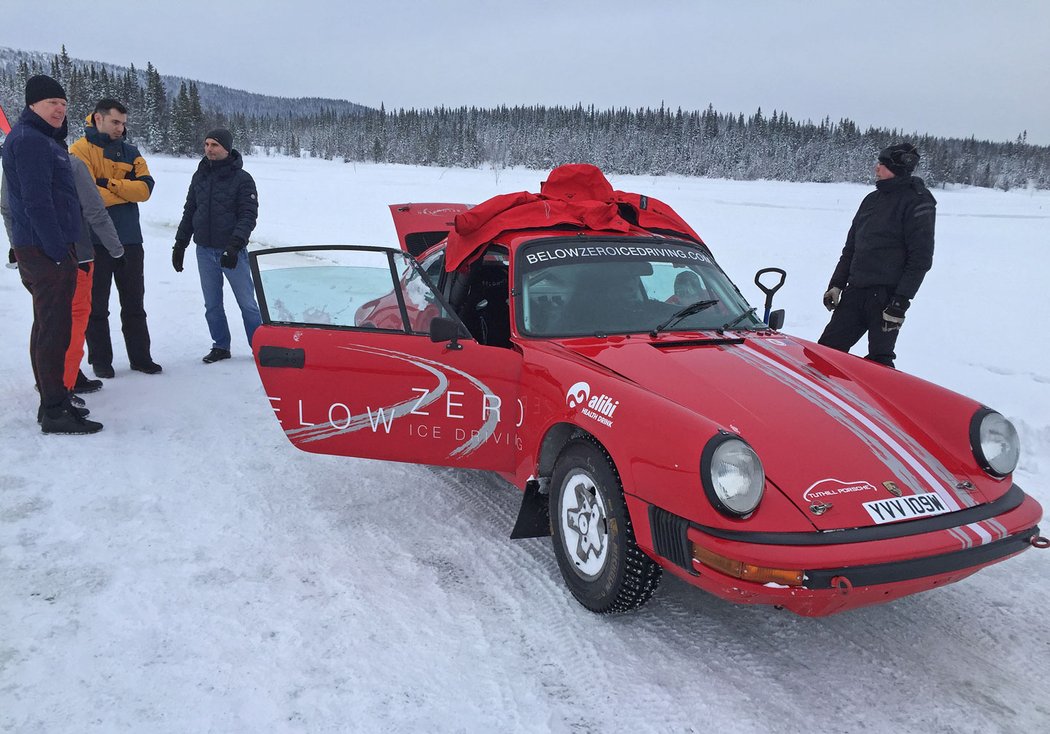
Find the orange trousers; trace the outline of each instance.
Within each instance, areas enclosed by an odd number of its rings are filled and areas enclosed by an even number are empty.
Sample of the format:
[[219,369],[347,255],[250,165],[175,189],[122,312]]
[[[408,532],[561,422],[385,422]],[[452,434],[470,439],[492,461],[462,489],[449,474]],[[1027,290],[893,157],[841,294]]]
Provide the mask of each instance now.
[[66,388],[72,390],[76,382],[84,352],[86,330],[91,310],[92,279],[94,263],[88,263],[88,269],[86,273],[81,267],[77,271],[77,281],[72,306],[72,324],[70,344],[66,352],[63,379]]

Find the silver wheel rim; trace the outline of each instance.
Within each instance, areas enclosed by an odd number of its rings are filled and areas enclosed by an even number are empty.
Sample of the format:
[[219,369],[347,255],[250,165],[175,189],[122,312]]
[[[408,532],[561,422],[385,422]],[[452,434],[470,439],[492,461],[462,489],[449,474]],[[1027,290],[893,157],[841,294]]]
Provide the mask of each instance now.
[[607,509],[592,477],[581,469],[572,471],[561,484],[559,501],[560,513],[559,520],[564,550],[576,573],[582,578],[589,581],[597,578],[604,569],[608,556],[608,536]]

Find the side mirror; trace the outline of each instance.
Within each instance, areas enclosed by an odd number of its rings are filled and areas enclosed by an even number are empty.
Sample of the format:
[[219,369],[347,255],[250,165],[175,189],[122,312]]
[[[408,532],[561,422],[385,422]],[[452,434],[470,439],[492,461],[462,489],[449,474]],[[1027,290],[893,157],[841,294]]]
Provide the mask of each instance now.
[[430,340],[435,343],[444,341],[449,343],[445,347],[451,350],[460,350],[464,347],[459,343],[460,331],[459,324],[454,320],[441,317],[436,317],[430,322],[429,335]]
[[769,314],[768,323],[769,328],[776,330],[782,329],[785,319],[785,309],[780,309],[773,311]]

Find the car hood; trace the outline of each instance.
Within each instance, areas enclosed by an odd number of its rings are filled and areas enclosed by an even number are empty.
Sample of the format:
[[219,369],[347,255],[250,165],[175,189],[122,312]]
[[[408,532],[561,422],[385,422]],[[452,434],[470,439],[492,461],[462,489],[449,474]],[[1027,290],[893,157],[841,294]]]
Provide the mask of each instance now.
[[922,398],[925,393],[951,407],[952,423],[962,422],[960,429],[965,435],[969,417],[979,405],[963,397],[895,371],[794,338],[773,333],[731,339],[716,334],[668,335],[655,340],[637,336],[603,340],[575,340],[562,343],[567,349],[618,374],[646,390],[693,411],[746,440],[761,458],[768,479],[821,530],[861,527],[887,522],[863,503],[933,493],[946,513],[988,501],[968,468],[959,458],[959,446],[944,451],[943,442],[893,405],[894,382],[899,383],[896,397]]

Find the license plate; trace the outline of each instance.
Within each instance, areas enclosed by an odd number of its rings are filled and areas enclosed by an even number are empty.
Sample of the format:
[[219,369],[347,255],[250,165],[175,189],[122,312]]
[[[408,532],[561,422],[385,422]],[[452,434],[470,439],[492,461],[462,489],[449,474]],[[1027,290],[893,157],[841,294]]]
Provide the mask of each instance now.
[[929,493],[910,496],[864,502],[863,506],[876,524],[882,524],[919,517],[937,515],[949,512],[949,510],[936,494]]

